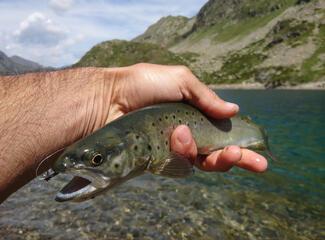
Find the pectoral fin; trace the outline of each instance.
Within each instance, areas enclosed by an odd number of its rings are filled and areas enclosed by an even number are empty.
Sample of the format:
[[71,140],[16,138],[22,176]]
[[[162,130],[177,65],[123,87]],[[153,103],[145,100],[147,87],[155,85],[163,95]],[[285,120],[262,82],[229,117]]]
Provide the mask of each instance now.
[[181,178],[186,177],[194,173],[193,165],[191,163],[187,158],[176,153],[172,153],[169,158],[162,162],[162,164],[157,166],[150,170],[151,173],[158,175],[160,175],[173,178]]
[[201,155],[208,155],[212,153],[214,151],[220,150],[221,149],[213,146],[207,146],[205,147],[199,147],[198,150],[198,154]]

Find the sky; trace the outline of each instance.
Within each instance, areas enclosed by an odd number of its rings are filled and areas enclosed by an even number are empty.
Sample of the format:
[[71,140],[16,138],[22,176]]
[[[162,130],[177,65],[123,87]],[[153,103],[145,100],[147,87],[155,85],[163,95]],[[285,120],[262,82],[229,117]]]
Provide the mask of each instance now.
[[35,61],[45,66],[49,66],[58,67],[72,64],[79,60],[91,47],[98,43],[112,39],[124,39],[129,40],[144,32],[149,26],[159,20],[161,17],[171,15],[181,15],[189,17],[193,17],[208,0],[95,0],[0,0],[0,50],[4,52],[9,56],[16,55]]

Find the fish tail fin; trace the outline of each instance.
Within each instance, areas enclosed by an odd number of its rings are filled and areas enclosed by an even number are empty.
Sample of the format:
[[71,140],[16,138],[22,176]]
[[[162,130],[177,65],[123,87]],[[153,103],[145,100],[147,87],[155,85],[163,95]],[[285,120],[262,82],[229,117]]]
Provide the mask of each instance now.
[[277,162],[278,160],[278,158],[274,156],[274,155],[270,150],[268,147],[265,151],[265,153],[269,159],[270,158],[272,161]]
[[268,158],[275,162],[279,161],[278,160],[271,151],[270,148],[270,146],[268,136],[266,131],[267,130],[261,127],[260,128],[260,129],[262,133],[265,143],[265,148],[264,152]]

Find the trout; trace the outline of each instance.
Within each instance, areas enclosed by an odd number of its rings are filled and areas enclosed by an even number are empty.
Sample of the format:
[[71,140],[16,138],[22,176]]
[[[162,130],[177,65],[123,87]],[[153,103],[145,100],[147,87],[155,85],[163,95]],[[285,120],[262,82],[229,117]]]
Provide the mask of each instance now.
[[182,156],[170,150],[170,137],[172,132],[178,125],[185,124],[190,128],[198,148],[198,155],[207,155],[214,151],[221,149],[229,145],[237,145],[243,148],[261,151],[268,150],[267,138],[263,129],[246,117],[238,116],[228,119],[219,120],[210,118],[205,115],[199,110],[185,103],[164,103],[143,108],[129,113],[113,121],[84,139],[80,140],[68,147],[56,161],[52,168],[55,174],[62,173],[74,176],[72,180],[57,193],[56,201],[82,201],[90,199],[130,179],[146,173],[175,178],[181,178],[191,175],[193,171],[192,163]]

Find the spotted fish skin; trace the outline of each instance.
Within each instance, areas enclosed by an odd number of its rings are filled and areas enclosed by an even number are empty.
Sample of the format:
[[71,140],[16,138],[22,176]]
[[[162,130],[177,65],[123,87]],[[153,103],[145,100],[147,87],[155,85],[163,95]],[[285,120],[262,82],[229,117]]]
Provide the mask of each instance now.
[[[198,154],[205,155],[229,145],[234,145],[255,150],[267,150],[267,140],[263,129],[256,125],[248,118],[239,116],[224,120],[211,119],[194,107],[185,103],[164,103],[143,108],[129,113],[117,119],[98,130],[91,135],[69,146],[54,164],[53,171],[58,172],[69,172],[82,177],[86,174],[96,194],[129,179],[147,172],[168,177],[185,177],[193,173],[192,165],[189,160],[171,151],[170,146],[170,135],[178,125],[185,124],[190,128],[198,149]],[[89,188],[87,197],[83,196],[83,200],[91,196]]]
[[182,103],[168,103],[164,104],[160,104],[144,108],[131,113],[123,117],[117,121],[111,123],[110,126],[119,129],[123,129],[121,135],[133,133],[134,137],[134,141],[131,147],[135,153],[139,151],[140,155],[150,156],[151,162],[148,171],[155,173],[160,167],[166,159],[169,159],[171,155],[170,148],[170,137],[172,132],[178,125],[185,124],[190,128],[196,143],[199,150],[199,154],[208,154],[215,150],[221,149],[229,145],[237,145],[243,148],[250,148],[256,150],[264,150],[267,144],[263,130],[248,118],[239,116],[231,119],[216,120],[207,117],[198,110],[190,105]]

